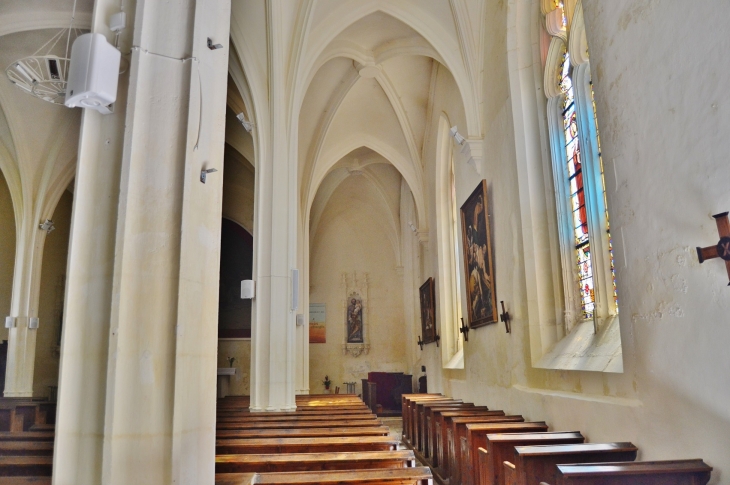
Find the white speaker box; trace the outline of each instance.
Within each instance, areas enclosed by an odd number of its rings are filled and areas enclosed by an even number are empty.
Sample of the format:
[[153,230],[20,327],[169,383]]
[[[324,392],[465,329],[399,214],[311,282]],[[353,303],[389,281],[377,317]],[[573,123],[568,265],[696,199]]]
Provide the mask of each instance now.
[[65,101],[66,107],[78,107],[94,109],[105,114],[111,113],[108,106],[116,100],[121,54],[116,48],[107,42],[104,35],[96,33],[89,33],[80,36],[75,40],[72,47]]
[[255,282],[252,280],[242,280],[241,283],[241,299],[253,299],[255,296]]

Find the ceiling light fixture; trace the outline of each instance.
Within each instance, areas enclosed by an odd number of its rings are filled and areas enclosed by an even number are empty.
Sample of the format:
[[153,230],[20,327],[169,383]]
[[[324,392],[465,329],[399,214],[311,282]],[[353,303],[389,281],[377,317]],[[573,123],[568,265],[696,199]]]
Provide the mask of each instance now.
[[463,145],[466,140],[457,130],[457,125],[453,125],[450,130],[450,134],[455,140],[457,144],[462,145]]
[[236,117],[242,125],[247,132],[250,133],[252,132],[254,125],[255,124],[250,121],[246,120],[245,116],[243,112],[240,112]]

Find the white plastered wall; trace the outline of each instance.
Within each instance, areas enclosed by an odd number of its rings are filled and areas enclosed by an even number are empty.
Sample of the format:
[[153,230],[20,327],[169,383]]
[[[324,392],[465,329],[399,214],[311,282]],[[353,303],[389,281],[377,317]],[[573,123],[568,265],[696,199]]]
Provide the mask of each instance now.
[[[547,422],[553,430],[581,430],[590,442],[631,441],[640,448],[639,460],[701,457],[715,469],[711,483],[721,483],[728,472],[727,451],[730,447],[730,387],[727,382],[730,302],[724,265],[714,260],[699,265],[693,247],[713,244],[718,238],[712,214],[730,209],[730,173],[725,155],[730,148],[726,134],[730,116],[724,93],[730,65],[723,21],[730,13],[726,2],[705,2],[688,9],[682,3],[617,1],[608,5],[594,0],[583,0],[602,145],[618,277],[624,369],[622,374],[575,371],[551,371],[531,368],[528,309],[536,297],[525,264],[534,268],[537,254],[525,250],[525,212],[552,217],[549,201],[535,200],[520,193],[525,180],[518,181],[518,165],[528,166],[539,156],[548,163],[538,32],[540,14],[538,2],[519,0],[506,5],[488,5],[483,115],[485,131],[482,171],[489,184],[498,300],[504,300],[513,318],[512,334],[506,334],[502,323],[471,332],[466,348],[466,368],[463,373],[443,372],[429,389]],[[539,223],[529,226],[533,248],[550,239]],[[690,26],[697,26],[694,36],[678,35]]]
[[[380,194],[364,175],[350,175],[333,192],[321,217],[311,249],[310,270],[310,303],[326,303],[326,344],[309,344],[310,392],[319,394],[324,388],[322,382],[326,374],[344,392],[344,382],[357,382],[357,391],[361,392],[361,380],[371,371],[408,372],[407,357],[403,350],[406,345],[402,283],[402,271],[398,268],[393,248],[388,239],[388,227],[381,222],[386,218]],[[365,332],[370,351],[357,357],[343,354],[342,346],[345,341],[345,289],[341,285],[343,273],[348,273],[351,279],[355,271],[361,280],[368,273],[368,299],[364,316]],[[382,165],[377,167],[379,180],[384,180],[388,194],[395,196],[395,205],[399,205],[400,175],[392,166]]]

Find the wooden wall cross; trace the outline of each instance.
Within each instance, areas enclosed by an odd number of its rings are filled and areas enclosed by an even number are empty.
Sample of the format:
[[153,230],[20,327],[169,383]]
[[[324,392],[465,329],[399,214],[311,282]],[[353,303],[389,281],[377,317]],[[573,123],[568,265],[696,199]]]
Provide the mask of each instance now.
[[699,262],[702,263],[706,260],[720,258],[725,261],[728,277],[730,280],[730,220],[728,216],[728,212],[713,215],[716,221],[720,239],[717,245],[703,248],[697,247]]

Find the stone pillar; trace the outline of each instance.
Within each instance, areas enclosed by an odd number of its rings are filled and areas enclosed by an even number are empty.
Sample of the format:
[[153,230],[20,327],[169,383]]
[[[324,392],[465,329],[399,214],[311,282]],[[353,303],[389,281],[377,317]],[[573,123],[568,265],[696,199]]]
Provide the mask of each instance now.
[[293,10],[288,0],[267,0],[266,5],[268,60],[268,124],[259,128],[263,130],[257,166],[256,208],[254,236],[255,274],[257,293],[254,303],[252,322],[251,411],[282,411],[295,409],[295,381],[294,366],[296,353],[295,311],[291,308],[292,283],[291,272],[297,260],[297,177],[296,150],[291,150],[291,138],[297,133],[289,133],[289,93],[287,85],[287,71],[288,51],[285,19]]
[[29,319],[37,315],[43,248],[47,233],[39,228],[39,222],[36,222],[33,200],[24,200],[21,208],[21,219],[17,227],[15,261],[10,315],[15,318],[15,326],[8,331],[8,351],[4,397],[32,397],[36,340],[37,330],[29,328]]
[[[176,0],[167,2],[126,2],[128,30],[123,33],[121,51],[131,51],[131,63],[121,81],[114,115],[102,115],[89,111],[84,114],[77,171],[62,346],[53,484],[214,484],[217,306],[230,2],[226,0]],[[91,29],[113,38],[107,28],[108,16],[118,10],[118,2],[97,0]],[[200,182],[201,169],[215,168],[219,171],[208,175],[205,185]],[[207,37],[223,47],[212,51],[206,45]]]

